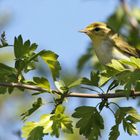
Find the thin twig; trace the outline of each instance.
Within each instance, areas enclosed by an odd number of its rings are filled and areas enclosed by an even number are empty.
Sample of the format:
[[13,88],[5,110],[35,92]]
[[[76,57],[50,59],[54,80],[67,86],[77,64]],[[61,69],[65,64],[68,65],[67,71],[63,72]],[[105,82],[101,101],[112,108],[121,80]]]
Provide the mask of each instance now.
[[[125,97],[126,99],[126,93],[121,92],[123,93],[112,93],[104,94],[100,94],[96,93],[98,94],[84,93],[73,93],[75,92],[71,93],[68,95],[66,96],[70,97],[74,97],[89,98],[98,98],[103,99],[116,98],[120,98]],[[130,94],[130,97],[136,97],[140,96],[140,90],[139,92],[135,92],[135,94]]]
[[[122,93],[124,92],[122,91],[118,93],[114,93],[102,94],[98,93],[94,94],[90,93],[82,93],[72,92],[66,95],[66,97],[73,97],[88,98],[96,98],[103,99],[116,98],[120,98],[125,97],[126,99],[126,93]],[[19,83],[4,83],[0,82],[0,86],[5,87],[14,87],[27,89],[32,90],[44,92],[51,92],[46,89],[40,87],[34,86],[36,85],[31,85]],[[140,96],[140,91],[138,91],[134,93],[134,92],[133,90],[131,95],[130,93],[130,97],[136,97]],[[55,91],[51,91],[57,94],[62,95],[62,93],[58,91],[54,90]]]
[[14,87],[27,89],[32,90],[44,92],[47,92],[47,90],[33,85],[24,84],[20,83],[12,83],[14,82],[10,83],[4,83],[0,82],[0,86],[5,87]]

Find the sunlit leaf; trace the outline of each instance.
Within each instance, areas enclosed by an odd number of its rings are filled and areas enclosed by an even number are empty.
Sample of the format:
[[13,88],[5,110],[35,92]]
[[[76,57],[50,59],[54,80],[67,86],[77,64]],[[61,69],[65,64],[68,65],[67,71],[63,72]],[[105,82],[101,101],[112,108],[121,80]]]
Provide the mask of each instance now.
[[58,60],[58,55],[55,53],[51,51],[45,51],[45,50],[41,52],[40,55],[41,57],[46,63],[50,69],[52,73],[53,79],[56,80],[56,79],[59,75],[59,70],[60,72],[61,68],[60,64]]
[[42,77],[33,77],[33,80],[37,86],[48,90],[49,92],[50,90],[50,84],[48,80],[46,78]]

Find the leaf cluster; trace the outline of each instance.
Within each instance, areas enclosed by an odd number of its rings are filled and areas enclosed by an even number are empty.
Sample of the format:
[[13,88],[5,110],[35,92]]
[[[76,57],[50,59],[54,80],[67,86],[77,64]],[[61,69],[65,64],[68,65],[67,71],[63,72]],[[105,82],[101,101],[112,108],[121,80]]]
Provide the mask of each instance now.
[[44,135],[46,135],[50,134],[52,136],[59,137],[60,133],[60,129],[61,130],[66,133],[73,133],[72,122],[68,116],[64,114],[65,109],[66,108],[61,105],[58,105],[56,109],[54,114],[46,114],[42,115],[39,121],[37,122],[27,122],[23,128],[22,127],[23,137],[26,138],[28,139],[26,140],[31,140],[35,139],[42,140]]
[[111,131],[109,135],[110,135],[109,138],[109,140],[117,140],[117,138],[118,138],[120,134],[119,129],[119,125],[122,123],[124,131],[128,133],[130,135],[138,135],[138,130],[136,128],[135,124],[139,122],[140,122],[140,116],[134,108],[130,107],[121,107],[116,111],[115,116],[115,120],[116,124],[111,128]]

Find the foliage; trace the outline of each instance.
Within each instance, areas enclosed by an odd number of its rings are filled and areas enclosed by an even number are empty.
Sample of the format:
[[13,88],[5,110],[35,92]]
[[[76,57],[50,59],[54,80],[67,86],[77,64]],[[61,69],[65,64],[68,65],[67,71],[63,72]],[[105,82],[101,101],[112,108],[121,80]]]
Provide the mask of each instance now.
[[112,140],[117,139],[120,134],[119,131],[119,125],[122,123],[123,124],[123,128],[125,132],[126,132],[130,135],[138,135],[138,132],[135,125],[138,122],[140,122],[140,116],[134,108],[130,107],[121,107],[116,111],[115,115],[116,123],[111,129],[109,140]]
[[[110,102],[106,97],[106,93],[110,93],[111,90],[118,94],[120,86],[122,87],[121,92],[122,90],[128,100],[132,94],[132,89],[135,91],[140,91],[140,58],[130,57],[130,60],[113,60],[106,68],[102,68],[102,66],[94,59],[96,59],[90,42],[85,54],[80,57],[78,62],[77,69],[79,73],[83,70],[87,62],[93,58],[94,63],[92,63],[92,71],[89,77],[82,77],[78,78],[74,81],[66,85],[63,79],[60,74],[61,67],[58,58],[57,54],[49,50],[42,50],[38,52],[37,51],[38,44],[33,43],[29,40],[24,41],[21,35],[15,37],[13,45],[9,45],[6,39],[5,32],[3,32],[0,39],[1,41],[0,48],[8,47],[13,47],[14,53],[14,67],[1,63],[0,64],[0,94],[11,94],[15,87],[22,91],[26,89],[36,90],[37,92],[31,94],[38,99],[32,103],[32,107],[23,113],[21,115],[21,119],[26,121],[22,129],[22,137],[28,140],[43,140],[44,135],[49,135],[57,137],[60,137],[61,132],[72,134],[74,128],[79,128],[79,134],[84,136],[89,140],[98,140],[102,135],[102,131],[104,130],[105,126],[102,113],[102,109],[109,109],[113,114],[115,119],[115,123],[112,127],[109,134],[109,140],[117,140],[120,134],[119,127],[123,126],[124,131],[130,135],[138,135],[138,131],[135,125],[140,122],[140,116],[136,110],[132,107],[121,107],[114,102]],[[140,48],[140,41],[137,36],[140,36],[140,32],[139,28],[135,30],[130,23],[128,19],[130,16],[134,16],[138,23],[140,23],[139,8],[134,8],[131,15],[125,12],[122,6],[119,6],[109,18],[108,16],[107,22],[114,30],[120,33],[127,38],[129,43],[135,45],[135,47]],[[78,119],[75,126],[73,128],[73,119],[65,113],[65,108],[63,104],[70,95],[73,90],[81,86],[85,89],[92,91],[97,92],[104,96],[101,101],[95,107],[91,106],[83,106],[77,107],[71,117]],[[53,100],[54,106],[53,111],[47,114],[43,114],[38,121],[32,121],[28,122],[27,119],[37,110],[44,105],[46,105],[43,100],[40,96],[41,93],[45,95],[49,94],[53,96]],[[33,70],[37,70],[36,63],[40,63],[39,62],[41,58],[48,67],[50,71],[49,78],[44,76],[34,76],[30,79],[25,78],[27,73]],[[102,90],[105,85],[107,87],[106,91]],[[111,108],[113,104],[117,109]]]
[[99,113],[95,107],[82,106],[75,109],[76,112],[72,115],[72,116],[76,118],[80,118],[81,119],[77,122],[76,127],[79,128],[80,128],[79,133],[83,135],[89,140],[98,140],[98,136],[101,136],[101,129],[104,129],[103,119],[101,115]]
[[[23,132],[23,137],[27,138],[27,140],[31,140],[38,138],[40,140],[42,139],[42,136],[50,134],[52,136],[54,136],[59,137],[60,133],[60,129],[63,129],[61,130],[67,133],[73,133],[72,124],[71,124],[72,122],[68,116],[64,114],[65,109],[66,108],[61,105],[58,105],[56,109],[54,114],[46,114],[42,115],[39,122],[27,122],[23,128],[22,130]],[[36,133],[37,131],[37,137],[36,135],[35,131]],[[38,130],[39,128],[39,132]]]
[[[24,42],[21,35],[15,38],[14,43],[15,67],[11,67],[5,64],[0,63],[0,83],[11,83],[11,86],[0,87],[0,94],[12,93],[15,87],[16,87],[23,91],[27,87],[39,91],[31,95],[38,96],[43,93],[53,94],[54,98],[54,108],[50,114],[43,114],[38,122],[26,122],[22,129],[22,136],[28,140],[38,139],[39,140],[43,140],[44,135],[49,135],[59,137],[61,131],[65,133],[73,133],[73,127],[72,120],[69,116],[65,114],[65,108],[62,104],[66,101],[67,96],[71,93],[71,89],[79,86],[80,85],[84,85],[83,89],[84,88],[93,91],[99,92],[104,95],[105,93],[102,88],[104,86],[108,86],[106,91],[107,93],[111,91],[120,86],[120,85],[124,87],[123,91],[128,99],[131,92],[132,86],[136,91],[140,82],[140,59],[138,58],[130,57],[130,60],[114,60],[109,64],[105,70],[101,71],[92,71],[89,78],[85,77],[80,78],[75,81],[71,82],[70,84],[66,85],[63,80],[56,80],[60,76],[59,72],[61,68],[58,59],[58,55],[51,51],[43,50],[37,53],[35,52],[37,48],[36,43],[32,43],[28,40]],[[103,117],[101,113],[104,108],[108,109],[112,112],[110,104],[113,104],[104,98],[96,107],[85,106],[77,107],[74,112],[72,116],[79,119],[75,127],[79,129],[79,134],[85,136],[89,140],[98,140],[101,135],[101,132],[104,128],[104,124]],[[130,135],[137,135],[138,131],[135,125],[137,123],[140,121],[140,116],[134,108],[130,107],[119,107],[116,103],[112,103],[118,106],[118,110],[114,113],[115,121],[115,125],[111,129],[109,136],[109,140],[117,140],[120,134],[119,127],[122,123],[125,132],[126,132]],[[54,84],[52,87],[47,77],[33,77],[32,80],[28,79],[25,79],[25,74],[32,70],[36,69],[35,65],[38,61],[38,57],[42,58],[48,66],[50,70]],[[25,112],[20,115],[24,121],[43,105],[45,105],[40,96],[32,105],[30,109]],[[12,86],[12,83],[18,83],[19,86]],[[51,89],[53,88],[55,84],[55,89]],[[81,68],[84,66],[80,66]]]

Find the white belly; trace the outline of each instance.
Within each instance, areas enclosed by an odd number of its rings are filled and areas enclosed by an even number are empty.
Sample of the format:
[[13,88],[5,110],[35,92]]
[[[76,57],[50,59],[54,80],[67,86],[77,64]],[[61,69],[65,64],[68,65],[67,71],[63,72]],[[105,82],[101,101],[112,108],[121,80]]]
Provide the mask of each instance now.
[[106,64],[110,63],[112,59],[120,60],[121,59],[125,59],[129,60],[129,56],[123,55],[116,47],[110,46],[109,42],[105,41],[99,45],[94,47],[95,48],[95,52],[100,62],[101,63],[105,65]]

